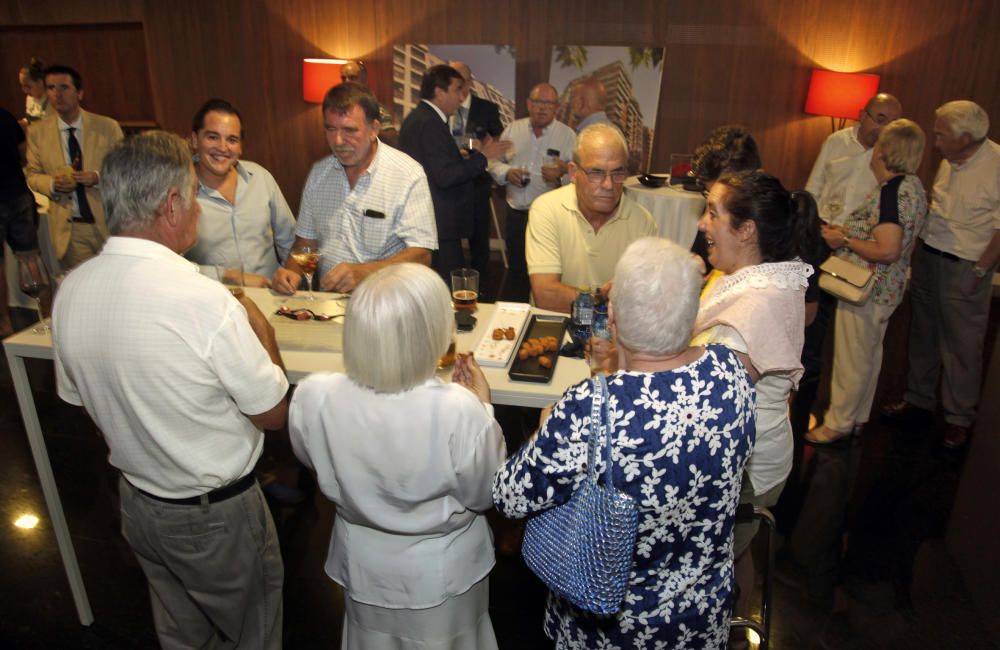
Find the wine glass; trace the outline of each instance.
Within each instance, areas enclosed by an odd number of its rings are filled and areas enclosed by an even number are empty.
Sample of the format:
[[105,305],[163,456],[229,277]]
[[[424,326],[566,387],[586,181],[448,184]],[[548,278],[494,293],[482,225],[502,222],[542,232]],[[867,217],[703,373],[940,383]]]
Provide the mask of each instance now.
[[318,266],[320,258],[320,253],[318,249],[307,246],[302,246],[292,250],[292,258],[301,269],[306,279],[309,292],[308,300],[315,300],[312,290],[312,284],[313,276]]
[[36,255],[17,256],[19,287],[22,292],[34,299],[39,318],[39,324],[31,330],[35,333],[44,333],[51,330],[43,315],[40,296],[49,286],[48,274],[40,258]]

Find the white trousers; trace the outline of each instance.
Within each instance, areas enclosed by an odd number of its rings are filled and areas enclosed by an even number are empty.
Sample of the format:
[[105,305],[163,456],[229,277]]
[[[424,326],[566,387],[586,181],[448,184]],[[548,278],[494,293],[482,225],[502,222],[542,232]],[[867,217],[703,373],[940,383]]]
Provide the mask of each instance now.
[[883,341],[889,319],[897,306],[877,304],[870,300],[862,306],[855,306],[838,300],[834,331],[834,362],[832,374],[830,404],[823,422],[830,429],[843,433],[850,432],[855,426],[867,423],[871,409],[881,367],[883,352]]

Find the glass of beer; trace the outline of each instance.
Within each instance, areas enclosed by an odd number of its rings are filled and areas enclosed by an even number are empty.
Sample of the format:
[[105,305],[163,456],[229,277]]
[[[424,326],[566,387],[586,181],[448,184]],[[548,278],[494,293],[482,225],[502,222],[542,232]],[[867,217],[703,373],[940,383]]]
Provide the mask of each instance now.
[[455,310],[459,310],[476,311],[477,303],[479,285],[479,272],[473,269],[464,268],[451,271],[451,278],[453,305]]

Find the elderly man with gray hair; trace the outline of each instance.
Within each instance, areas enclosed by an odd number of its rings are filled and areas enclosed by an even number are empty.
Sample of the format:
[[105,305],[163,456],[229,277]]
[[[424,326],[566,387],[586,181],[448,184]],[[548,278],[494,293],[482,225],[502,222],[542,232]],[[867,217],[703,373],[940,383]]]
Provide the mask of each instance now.
[[935,144],[944,156],[934,181],[929,217],[913,257],[911,289],[912,312],[907,389],[903,401],[886,407],[883,411],[890,422],[912,424],[924,422],[935,407],[938,381],[941,377],[941,401],[946,425],[942,443],[949,448],[960,448],[966,443],[979,400],[983,348],[990,305],[992,279],[1000,254],[1000,145],[987,138],[989,119],[983,108],[969,100],[947,102],[936,110],[934,128]]
[[531,206],[526,237],[526,257],[533,298],[538,307],[568,313],[579,289],[601,287],[612,279],[615,266],[629,244],[642,237],[658,235],[658,229],[649,212],[623,193],[623,184],[627,176],[628,148],[620,131],[608,124],[595,124],[581,131],[567,172],[572,183],[538,197]]
[[119,142],[102,161],[101,186],[111,236],[101,253],[69,273],[54,303],[53,334],[58,393],[63,400],[84,407],[102,432],[110,450],[109,462],[119,471],[122,530],[148,580],[157,635],[163,648],[227,647],[281,648],[283,568],[274,524],[252,472],[263,448],[263,429],[279,429],[285,424],[287,382],[271,325],[257,307],[245,297],[235,298],[220,284],[209,279],[180,255],[195,244],[200,210],[189,145],[177,135],[153,131]]

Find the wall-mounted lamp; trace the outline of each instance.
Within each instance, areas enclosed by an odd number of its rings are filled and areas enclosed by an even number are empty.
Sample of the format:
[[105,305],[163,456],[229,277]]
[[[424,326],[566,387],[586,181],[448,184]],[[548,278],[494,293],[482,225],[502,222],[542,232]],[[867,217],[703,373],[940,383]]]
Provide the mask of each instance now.
[[311,58],[303,60],[303,100],[312,103],[322,103],[326,92],[333,86],[341,83],[340,72],[341,67],[349,61],[342,59],[320,59]]
[[840,118],[840,127],[842,129],[847,119],[856,120],[869,99],[877,93],[880,79],[880,75],[864,73],[845,73],[826,70],[813,69],[805,105],[805,113],[831,117],[831,125],[835,131],[834,118]]

